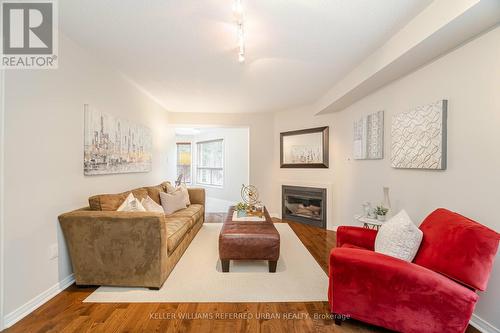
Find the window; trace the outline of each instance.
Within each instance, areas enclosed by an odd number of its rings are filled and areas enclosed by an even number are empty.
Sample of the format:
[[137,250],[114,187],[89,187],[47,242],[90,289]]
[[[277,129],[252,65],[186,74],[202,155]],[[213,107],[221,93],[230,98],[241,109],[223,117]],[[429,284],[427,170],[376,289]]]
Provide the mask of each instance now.
[[182,181],[189,184],[191,183],[191,164],[192,166],[191,157],[191,143],[187,142],[177,143],[177,180],[181,174],[183,177]]
[[223,157],[224,153],[223,148],[223,139],[214,140],[197,143],[198,160],[197,171],[197,183],[204,185],[223,186]]

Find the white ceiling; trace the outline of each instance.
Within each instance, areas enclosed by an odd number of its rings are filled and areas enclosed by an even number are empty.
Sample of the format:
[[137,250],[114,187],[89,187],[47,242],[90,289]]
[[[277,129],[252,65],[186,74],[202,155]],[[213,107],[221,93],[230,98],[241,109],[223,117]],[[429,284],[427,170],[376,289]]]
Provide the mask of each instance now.
[[219,133],[228,130],[233,130],[237,128],[244,129],[246,128],[244,127],[174,127],[174,131],[177,137],[178,136],[193,136],[206,134],[211,133]]
[[283,110],[313,103],[361,61],[381,45],[429,4],[431,0],[243,0],[245,14],[246,62],[240,65],[237,60],[237,37],[232,12],[233,0],[147,0],[60,0],[60,27],[63,33],[121,72],[153,96],[168,110],[178,112],[255,112]]

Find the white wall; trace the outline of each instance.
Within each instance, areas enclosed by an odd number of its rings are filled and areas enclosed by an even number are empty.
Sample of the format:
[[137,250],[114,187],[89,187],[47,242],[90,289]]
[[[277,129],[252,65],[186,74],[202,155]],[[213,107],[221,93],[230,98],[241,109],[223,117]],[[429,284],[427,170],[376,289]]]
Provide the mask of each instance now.
[[4,114],[5,116],[4,109],[5,104],[4,91],[5,93],[4,77],[5,71],[0,69],[0,330],[2,330],[4,326],[3,318],[4,318],[4,246],[4,149]]
[[[180,136],[176,138],[176,142],[191,142],[192,146],[192,186],[201,187],[205,187],[207,197],[218,199],[234,203],[241,200],[240,193],[241,185],[249,182],[249,128],[210,128],[208,129],[201,129],[199,134],[188,136]],[[205,141],[215,140],[223,138],[224,154],[224,178],[222,187],[209,186],[205,186],[196,182],[196,170],[198,163],[197,143]],[[169,179],[176,179],[176,172],[172,175],[169,175]],[[176,159],[174,158],[168,161],[176,165]]]
[[[499,208],[500,168],[500,155],[499,151],[500,131],[500,28],[496,28],[432,63],[368,96],[341,112],[323,116],[314,116],[307,108],[288,112],[277,113],[275,117],[275,160],[279,155],[279,132],[283,130],[304,128],[322,125],[330,125],[331,145],[330,170],[291,170],[279,169],[279,164],[275,161],[274,166],[278,182],[275,186],[275,198],[277,198],[279,181],[296,178],[311,182],[334,182],[334,212],[329,225],[353,225],[353,214],[360,212],[364,201],[382,202],[382,186],[390,186],[392,206],[395,210],[404,208],[418,225],[428,213],[438,207],[445,207],[474,219],[495,230],[500,230]],[[448,99],[448,169],[444,171],[398,170],[390,167],[390,123],[393,115],[419,105],[436,101],[440,99]],[[362,161],[352,160],[353,121],[363,115],[385,109],[385,156],[384,160]],[[496,263],[487,292],[482,294],[475,313],[496,327],[500,329],[500,258],[497,254]]]
[[[200,125],[210,127],[247,127],[249,130],[249,183],[253,184],[259,189],[260,197],[263,202],[267,206],[270,213],[277,213],[276,207],[272,204],[273,198],[273,114],[265,113],[240,114],[186,113],[169,113],[169,121],[172,126],[185,127],[195,127]],[[239,183],[238,190],[242,187]]]
[[[281,185],[291,185],[315,187],[323,187],[327,189],[327,229],[333,230],[334,226],[333,212],[335,208],[336,187],[334,184],[334,169],[332,165],[336,155],[335,151],[332,146],[334,142],[331,125],[332,115],[322,116],[314,116],[310,109],[306,108],[302,108],[286,112],[280,112],[275,114],[274,127],[274,158],[273,167],[274,181],[272,207],[281,215]],[[280,168],[280,133],[288,131],[318,127],[322,126],[330,126],[329,145],[329,168],[319,169],[306,169]]]
[[[5,156],[5,216],[5,312],[7,316],[34,297],[61,281],[72,272],[57,218],[58,214],[87,205],[87,196],[104,192],[116,192],[140,186],[158,184],[166,177],[167,165],[167,141],[170,130],[167,126],[167,112],[118,74],[105,65],[97,62],[92,54],[87,53],[75,43],[60,34],[59,70],[11,70],[6,73],[5,84],[6,111]],[[83,106],[85,102],[98,109],[151,128],[153,135],[153,159],[152,172],[146,173],[94,176],[83,176]],[[59,244],[59,260],[48,260],[48,247],[55,243]]]

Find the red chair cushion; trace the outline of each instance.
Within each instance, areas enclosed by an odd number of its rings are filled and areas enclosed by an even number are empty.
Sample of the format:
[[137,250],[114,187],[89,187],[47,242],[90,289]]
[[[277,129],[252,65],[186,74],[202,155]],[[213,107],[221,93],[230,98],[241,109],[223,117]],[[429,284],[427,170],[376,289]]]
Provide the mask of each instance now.
[[367,250],[367,249],[362,247],[347,243],[345,243],[340,247],[345,248],[361,249]]
[[329,285],[329,299],[331,312],[390,329],[398,332],[413,333],[464,333],[478,298],[475,292],[438,273],[412,263],[371,251],[343,247],[333,249],[330,256]]
[[418,252],[415,258],[414,263],[445,275],[475,289],[485,290],[493,264],[500,238],[500,234],[482,225],[463,216],[445,209],[437,209],[424,220],[420,227],[423,233],[423,239]]

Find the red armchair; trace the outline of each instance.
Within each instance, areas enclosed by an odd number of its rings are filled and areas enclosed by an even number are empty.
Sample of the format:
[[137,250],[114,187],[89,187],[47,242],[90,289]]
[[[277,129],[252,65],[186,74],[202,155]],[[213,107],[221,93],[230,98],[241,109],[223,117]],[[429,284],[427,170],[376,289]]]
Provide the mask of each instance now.
[[337,247],[331,251],[329,270],[329,290],[328,295],[331,312],[343,318],[352,318],[400,332],[464,332],[467,326],[478,298],[475,290],[485,290],[493,264],[500,238],[498,233],[480,224],[460,215],[444,209],[438,209],[429,215],[420,226],[423,233],[423,239],[418,253],[412,263],[374,252],[374,244],[377,231],[358,227],[339,227],[337,231]]

